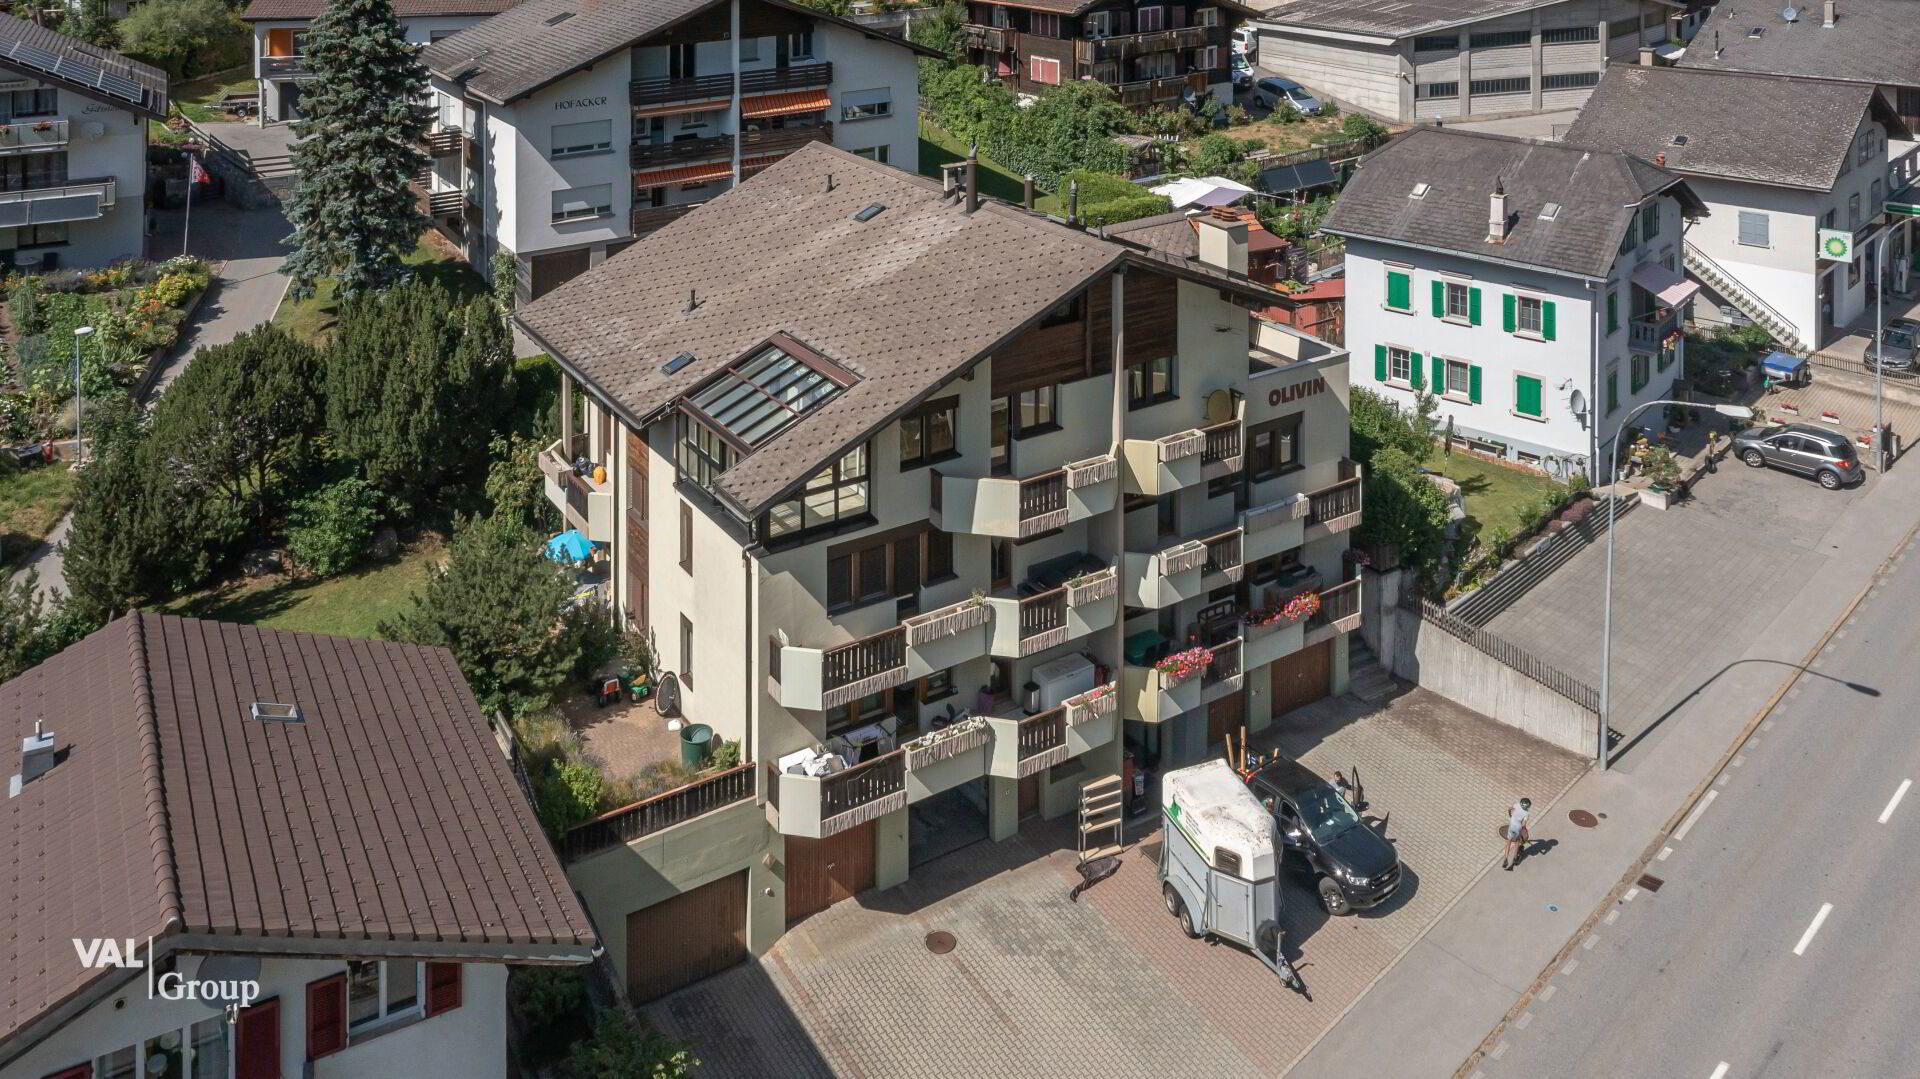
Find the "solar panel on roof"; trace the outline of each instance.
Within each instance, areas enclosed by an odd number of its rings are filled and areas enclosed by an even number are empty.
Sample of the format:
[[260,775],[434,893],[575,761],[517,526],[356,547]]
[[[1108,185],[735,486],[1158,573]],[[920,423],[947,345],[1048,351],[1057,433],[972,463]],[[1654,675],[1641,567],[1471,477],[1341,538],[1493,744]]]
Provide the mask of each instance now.
[[17,38],[7,39],[4,28],[0,28],[0,56],[38,72],[97,90],[109,96],[138,105],[146,105],[149,101],[149,91],[133,79],[76,58],[59,54]]

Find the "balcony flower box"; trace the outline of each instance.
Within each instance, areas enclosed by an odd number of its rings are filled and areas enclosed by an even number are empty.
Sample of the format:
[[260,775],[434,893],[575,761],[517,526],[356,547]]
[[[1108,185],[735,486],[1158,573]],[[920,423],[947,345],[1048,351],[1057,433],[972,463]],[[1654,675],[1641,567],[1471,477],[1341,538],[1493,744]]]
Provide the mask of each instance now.
[[1066,582],[1067,602],[1070,607],[1079,607],[1110,598],[1117,594],[1119,576],[1111,567],[1089,573],[1081,574]]
[[1114,684],[1107,683],[1064,701],[1067,723],[1073,726],[1112,714],[1117,707],[1118,699]]
[[1205,646],[1197,646],[1168,656],[1157,663],[1155,669],[1161,677],[1163,688],[1171,688],[1205,672],[1213,662],[1213,651]]
[[991,728],[985,716],[971,716],[938,730],[931,731],[903,744],[908,771],[916,770],[953,757],[986,744],[991,738]]
[[1799,411],[1799,406],[1792,402],[1780,402],[1777,407],[1783,411],[1791,414],[1798,415]]
[[1310,617],[1319,611],[1321,604],[1319,593],[1315,591],[1306,591],[1292,597],[1282,604],[1266,606],[1249,611],[1243,619],[1249,628],[1260,628],[1291,624]]
[[909,644],[918,647],[938,641],[986,624],[991,620],[992,612],[982,597],[971,597],[958,603],[906,620]]

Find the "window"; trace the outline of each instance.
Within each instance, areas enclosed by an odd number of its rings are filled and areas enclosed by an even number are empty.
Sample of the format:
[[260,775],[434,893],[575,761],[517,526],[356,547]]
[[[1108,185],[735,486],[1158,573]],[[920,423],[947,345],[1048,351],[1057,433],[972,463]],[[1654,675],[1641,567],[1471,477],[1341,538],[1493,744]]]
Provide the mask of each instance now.
[[1411,313],[1411,275],[1407,272],[1389,269],[1387,273],[1386,300],[1386,307],[1391,310]]
[[1413,364],[1413,355],[1408,349],[1390,348],[1387,352],[1387,380],[1409,384],[1412,380]]
[[1035,56],[1028,59],[1028,69],[1029,81],[1037,84],[1056,85],[1060,82],[1060,60]]
[[735,451],[722,436],[706,425],[683,415],[680,419],[681,436],[678,442],[678,467],[682,476],[702,489],[711,492],[718,477],[735,463]]
[[1850,288],[1856,286],[1860,283],[1862,271],[1862,258],[1857,256],[1848,264],[1847,275],[1847,284]]
[[770,507],[766,519],[766,538],[770,540],[865,517],[869,514],[869,454],[866,446],[862,444],[810,478],[797,496]]
[[1541,77],[1541,89],[1547,91],[1589,88],[1597,85],[1600,77],[1598,71],[1578,73],[1546,74]]
[[1610,39],[1630,39],[1638,43],[1643,33],[1639,18],[1635,16],[1615,21],[1608,25],[1608,35]]
[[90,1071],[86,1064],[54,1074],[63,1077],[71,1072],[101,1079],[133,1079],[141,1074],[150,1079],[228,1079],[229,1034],[224,1015],[217,1014],[185,1027],[166,1031],[136,1043],[97,1056]]
[[1470,365],[1464,361],[1449,359],[1444,361],[1444,394],[1451,397],[1470,398],[1473,379]]
[[1143,33],[1159,31],[1165,29],[1165,8],[1161,6],[1147,6],[1138,8],[1136,15],[1136,32]]
[[1618,291],[1610,288],[1606,297],[1606,315],[1607,333],[1611,334],[1617,332],[1619,328],[1618,309]]
[[1605,389],[1605,412],[1610,414],[1618,410],[1619,406],[1618,385],[1618,362],[1609,365],[1606,372]]
[[811,60],[814,56],[814,36],[811,30],[788,33],[785,38],[786,52],[789,60]]
[[843,387],[822,361],[817,364],[779,344],[769,344],[722,371],[689,394],[687,404],[733,440],[750,449],[760,445],[794,421],[837,395]]
[[552,130],[551,157],[555,159],[607,152],[611,150],[611,120],[601,120],[555,125]]
[[1515,412],[1521,415],[1536,418],[1542,418],[1542,380],[1536,377],[1516,374],[1514,385]]
[[67,244],[69,237],[67,223],[50,223],[52,224],[28,225],[0,231],[0,250],[57,246]]
[[1743,245],[1765,247],[1770,246],[1768,215],[1764,212],[1741,210],[1738,214],[1738,231],[1737,242]]
[[610,216],[612,212],[612,188],[609,183],[552,192],[551,196],[552,222],[559,223]]
[[679,120],[679,125],[682,131],[704,128],[710,125],[714,119],[714,113],[707,111],[699,111],[682,114]]
[[1033,12],[1029,15],[1030,23],[1028,32],[1034,35],[1051,38],[1060,38],[1060,17],[1057,13]]
[[898,530],[830,548],[827,552],[827,600],[829,611],[839,611],[884,599],[913,596],[924,585],[954,577],[952,534],[922,526],[918,529]]
[[1040,434],[1060,429],[1057,414],[1058,386],[1044,386],[1022,392],[1018,396],[1018,432],[1020,437]]
[[900,421],[900,469],[906,470],[957,456],[956,440],[958,397],[950,397],[922,405]]
[[739,43],[740,60],[744,62],[760,60],[760,38],[743,34]]
[[1870,213],[1875,213],[1879,211],[1883,201],[1883,185],[1881,180],[1876,179],[1871,182],[1868,205]]
[[1494,95],[1528,93],[1531,88],[1530,76],[1477,80],[1471,80],[1470,91],[1473,95]]
[[890,145],[885,145],[858,149],[851,151],[856,155],[885,164],[890,162]]
[[920,703],[925,704],[941,700],[951,696],[956,692],[952,668],[946,668],[932,673],[922,680],[919,693]]
[[879,88],[844,92],[841,96],[841,120],[852,121],[891,116],[891,88]]
[[0,94],[0,121],[29,117],[57,115],[58,109],[57,91],[53,89],[35,89],[31,90],[18,90]]
[[[1091,39],[1097,39],[1112,36],[1112,12],[1106,11],[1097,11],[1091,13],[1084,18],[1083,29],[1085,36]],[[997,6],[994,9],[996,13],[1005,9]]]
[[1465,322],[1478,322],[1473,316],[1473,302],[1475,290],[1463,283],[1450,281],[1444,283],[1445,293],[1445,305],[1443,315],[1447,319]]
[[1195,13],[1195,26],[1212,28],[1220,25],[1220,12],[1218,8],[1210,7],[1201,7]]
[[1557,28],[1543,30],[1541,36],[1543,44],[1560,44],[1598,41],[1598,27],[1593,25]]
[[679,675],[682,683],[691,686],[694,665],[694,631],[692,622],[683,614],[679,619],[680,670]]
[[1541,335],[1543,331],[1542,299],[1536,297],[1518,296],[1516,300],[1516,331],[1525,334]]
[[1441,34],[1417,36],[1414,41],[1414,51],[1419,52],[1456,50],[1459,46],[1459,39],[1457,34]]
[[678,561],[681,568],[691,575],[693,567],[693,524],[691,506],[683,501],[680,505],[679,522],[678,526],[679,554]]
[[1175,359],[1169,356],[1128,367],[1128,396],[1130,408],[1139,408],[1176,399],[1177,395],[1175,380]]
[[346,980],[348,1029],[352,1033],[416,1012],[420,1005],[420,963],[410,960],[348,962]]
[[1857,229],[1861,221],[1861,199],[1858,193],[1849,195],[1848,206],[1848,229]]
[[1248,458],[1246,467],[1251,481],[1256,483],[1277,477],[1304,467],[1301,441],[1304,413],[1295,413],[1251,429],[1248,434],[1247,452]]
[[1630,386],[1630,393],[1637,395],[1645,388],[1650,379],[1650,355],[1643,353],[1635,353],[1631,355]]
[[1428,100],[1457,99],[1459,95],[1459,83],[1454,81],[1422,84],[1416,86],[1416,98]]
[[51,152],[0,158],[0,190],[13,191],[57,186],[66,182],[68,177],[68,155],[66,151]]
[[1200,70],[1216,70],[1225,66],[1219,62],[1220,46],[1206,46],[1195,50],[1194,67]]
[[1531,32],[1526,30],[1513,31],[1484,32],[1470,35],[1470,46],[1475,49],[1486,49],[1521,46],[1531,44]]
[[1861,135],[1858,141],[1855,159],[1856,164],[1864,165],[1870,160],[1873,149],[1873,141],[1871,129]]

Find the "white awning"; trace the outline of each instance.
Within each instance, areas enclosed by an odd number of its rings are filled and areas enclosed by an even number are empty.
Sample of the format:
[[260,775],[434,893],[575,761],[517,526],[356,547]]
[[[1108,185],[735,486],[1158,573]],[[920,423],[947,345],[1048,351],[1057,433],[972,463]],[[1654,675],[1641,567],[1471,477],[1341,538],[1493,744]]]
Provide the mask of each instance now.
[[1662,306],[1676,308],[1682,306],[1700,290],[1701,285],[1656,262],[1649,262],[1636,269],[1631,279],[1635,285],[1654,295]]
[[1252,193],[1253,189],[1230,179],[1214,176],[1182,179],[1150,188],[1154,194],[1167,196],[1176,210],[1195,205],[1208,207],[1228,205]]

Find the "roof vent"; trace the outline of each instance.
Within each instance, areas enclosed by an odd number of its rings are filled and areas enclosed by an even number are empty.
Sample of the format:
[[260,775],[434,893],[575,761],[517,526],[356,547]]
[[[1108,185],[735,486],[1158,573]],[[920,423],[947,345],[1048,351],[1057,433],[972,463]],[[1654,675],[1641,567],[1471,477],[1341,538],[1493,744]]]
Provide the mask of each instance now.
[[574,17],[575,12],[563,12],[552,16],[544,20],[545,25],[552,26],[558,25]]
[[473,57],[461,62],[448,72],[448,79],[458,82],[467,78],[481,69],[482,63],[480,57]]
[[1561,204],[1554,202],[1546,202],[1542,208],[1538,218],[1547,221],[1556,221],[1562,213],[1563,208]]
[[1781,11],[1781,17],[1786,23],[1791,24],[1795,23],[1799,16],[1799,10],[1790,4]]
[[1758,39],[1763,37],[1765,32],[1765,27],[1754,27],[1749,30],[1748,39]]
[[853,215],[853,219],[863,223],[871,221],[888,207],[883,203],[874,203],[865,207]]
[[17,797],[26,785],[52,769],[57,761],[54,732],[46,731],[40,721],[36,721],[33,733],[22,739],[21,748],[21,772],[11,778],[9,786],[9,797]]
[[1430,185],[1425,182],[1418,182],[1413,187],[1409,195],[1410,198],[1417,199],[1422,199],[1426,196],[1430,189]]
[[670,375],[676,374],[694,361],[696,357],[693,353],[684,351],[673,357],[663,365],[661,369],[663,374]]
[[262,721],[289,723],[304,723],[305,716],[297,704],[257,701],[252,703],[250,711],[251,718]]
[[1686,146],[1689,141],[1689,136],[1682,134],[1676,134],[1671,138],[1670,145],[1678,147]]

